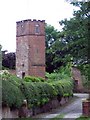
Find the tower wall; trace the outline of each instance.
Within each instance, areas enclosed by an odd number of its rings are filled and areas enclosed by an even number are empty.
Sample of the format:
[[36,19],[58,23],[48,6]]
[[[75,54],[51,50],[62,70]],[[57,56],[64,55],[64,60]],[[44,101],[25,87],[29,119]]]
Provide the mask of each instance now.
[[32,20],[26,20],[18,22],[17,21],[17,26],[16,47],[17,45],[16,50],[16,70],[17,76],[21,77],[21,78],[26,75],[36,76],[41,77],[45,77],[45,21],[36,20],[30,21]]

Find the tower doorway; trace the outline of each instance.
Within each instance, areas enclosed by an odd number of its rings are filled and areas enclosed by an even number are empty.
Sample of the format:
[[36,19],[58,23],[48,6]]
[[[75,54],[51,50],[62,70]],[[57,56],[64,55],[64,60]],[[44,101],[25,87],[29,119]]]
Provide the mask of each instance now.
[[26,77],[25,76],[25,72],[22,72],[22,78]]

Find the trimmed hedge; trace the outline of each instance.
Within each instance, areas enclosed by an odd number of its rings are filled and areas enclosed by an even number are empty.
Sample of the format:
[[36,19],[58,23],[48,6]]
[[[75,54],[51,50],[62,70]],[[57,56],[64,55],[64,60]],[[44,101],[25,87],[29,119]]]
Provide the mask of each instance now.
[[44,82],[46,80],[43,78],[31,76],[25,76],[25,78],[23,80],[27,82]]
[[72,96],[73,92],[72,91],[73,87],[72,82],[68,81],[66,83],[65,79],[64,81],[59,81],[50,83],[44,82],[35,82],[37,83],[33,82],[35,83],[31,82],[23,82],[23,83],[20,87],[21,90],[27,100],[30,107],[43,105],[43,104],[47,103],[47,102],[55,97],[57,97],[57,95],[59,95],[63,97]]
[[[51,79],[48,83],[48,80],[44,81],[43,80],[43,79],[36,80],[36,78],[34,77],[26,77],[24,80],[16,77],[17,76],[10,75],[6,75],[8,76],[3,75],[2,86],[2,102],[6,103],[7,104],[11,107],[13,106],[16,107],[20,107],[21,105],[23,100],[26,99],[30,108],[37,106],[41,106],[41,105],[45,104],[55,97],[59,96],[58,95],[66,97],[64,96],[70,96],[72,95],[73,85],[71,81],[69,80],[61,80],[51,81]],[[44,82],[41,82],[42,81]]]
[[49,99],[53,98],[56,94],[57,95],[55,92],[55,88],[54,90],[53,86],[49,85],[48,83],[42,82],[32,83],[34,82],[30,83],[32,82],[28,83],[23,83],[20,87],[20,88],[22,92],[25,96],[25,97],[27,100],[30,107],[35,106],[43,105],[44,104],[48,102],[49,100]]
[[16,107],[20,107],[22,103],[22,102],[25,98],[20,89],[15,85],[9,81],[7,80],[8,81],[4,80],[2,82],[2,101],[4,104],[8,104],[11,108],[12,106]]
[[0,74],[0,76],[2,79],[2,103],[7,105],[7,104],[11,107],[20,107],[22,103],[22,102],[25,98],[19,87],[21,83],[21,79],[15,76],[10,74],[8,71],[5,70],[1,72],[3,73]]
[[54,86],[54,87],[57,92],[57,94],[61,95],[62,96],[71,96],[73,94],[72,89],[73,89],[73,85],[72,82],[64,80],[62,81],[60,81],[49,83],[50,84],[53,86]]

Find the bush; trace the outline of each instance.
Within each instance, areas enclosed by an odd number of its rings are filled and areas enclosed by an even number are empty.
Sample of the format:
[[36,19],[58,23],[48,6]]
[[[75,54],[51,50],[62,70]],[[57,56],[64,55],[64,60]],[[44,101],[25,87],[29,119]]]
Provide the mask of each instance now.
[[28,83],[24,82],[20,87],[21,90],[25,96],[28,102],[30,107],[42,105],[48,102],[49,100],[49,99],[53,98],[56,94],[55,95],[55,90],[50,84],[43,82],[34,83],[32,82],[26,82]]
[[73,84],[71,80],[70,76],[64,74],[57,73],[47,74],[48,78],[48,80],[44,80],[43,78],[39,78],[31,76],[27,76],[23,79],[21,79],[13,75],[4,73],[5,74],[1,75],[3,77],[2,86],[2,101],[7,104],[11,107],[13,107],[11,106],[17,107],[21,106],[23,100],[26,99],[27,99],[28,104],[30,108],[32,107],[39,106],[45,104],[50,100],[59,95],[60,96],[72,96]]
[[2,79],[2,101],[4,104],[8,104],[11,108],[12,106],[15,107],[21,107],[19,106],[23,103],[22,102],[25,98],[21,91],[19,87],[21,83],[21,79],[17,77],[14,75],[12,75],[8,72],[4,70],[4,71],[0,76]]
[[70,68],[66,67],[67,68],[62,67],[59,71],[58,69],[58,72],[50,73],[52,74],[46,73],[46,78],[48,79],[47,82],[58,81],[64,81],[62,80],[70,81],[71,79],[71,73]]
[[20,87],[21,90],[28,102],[31,107],[33,103],[33,101],[36,106],[37,101],[37,90],[35,89],[35,85],[36,84],[32,83],[25,82],[21,84]]
[[2,83],[2,102],[9,105],[10,107],[14,106],[15,107],[21,107],[19,106],[23,103],[21,102],[26,98],[24,96],[18,87],[10,82],[6,80],[3,80]]
[[37,77],[31,76],[25,76],[24,81],[29,82],[44,82],[44,78]]
[[71,96],[72,94],[72,92],[73,86],[71,81],[67,81],[66,83],[66,80],[62,80],[64,81],[56,81],[56,82],[54,81],[50,83],[46,82],[23,82],[23,83],[20,87],[21,90],[27,100],[30,107],[43,105],[44,104],[48,102],[49,100],[55,98],[53,97],[57,97],[57,95],[64,96],[64,97],[67,96]]
[[69,64],[65,67],[62,67],[58,70],[56,72],[49,74],[50,73],[46,73],[47,80],[48,78],[47,82],[54,86],[54,87],[56,90],[58,95],[63,96],[71,96],[73,93],[73,82],[71,76],[71,64]]
[[57,95],[64,96],[68,96],[66,95],[71,96],[73,92],[72,93],[73,87],[73,86],[72,82],[64,80],[62,81],[52,82],[51,84],[53,85],[57,92]]

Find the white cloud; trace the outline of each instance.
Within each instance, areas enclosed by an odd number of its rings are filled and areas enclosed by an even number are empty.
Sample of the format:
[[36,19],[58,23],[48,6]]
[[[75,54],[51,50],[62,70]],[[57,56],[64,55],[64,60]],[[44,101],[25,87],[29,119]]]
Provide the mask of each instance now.
[[67,3],[63,0],[1,0],[0,3],[0,22],[0,44],[2,44],[3,48],[3,49],[7,49],[9,51],[15,51],[16,45],[16,21],[26,19],[35,19],[46,20],[46,23],[50,24],[56,28],[58,29],[60,27],[58,22],[63,19],[66,18],[72,17],[73,9],[74,7]]

